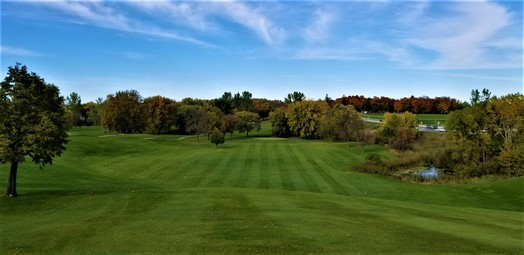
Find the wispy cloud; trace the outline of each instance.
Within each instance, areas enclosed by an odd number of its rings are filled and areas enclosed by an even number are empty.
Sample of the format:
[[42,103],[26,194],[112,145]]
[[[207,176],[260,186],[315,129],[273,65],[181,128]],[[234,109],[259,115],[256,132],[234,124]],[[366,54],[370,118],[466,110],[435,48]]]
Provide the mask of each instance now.
[[194,2],[184,2],[160,0],[158,1],[135,1],[125,2],[129,5],[147,14],[158,18],[165,19],[173,24],[185,26],[198,31],[204,31],[209,32],[217,29],[217,25],[207,19],[207,17],[210,13],[209,8],[206,8],[205,5],[210,5],[210,3]]
[[432,75],[441,75],[453,77],[457,77],[474,79],[485,80],[492,80],[505,81],[518,82],[522,81],[522,77],[507,77],[497,76],[477,75],[466,74],[454,73],[429,73]]
[[52,8],[57,9],[81,20],[80,22],[100,27],[147,35],[176,40],[183,41],[204,46],[212,46],[211,44],[194,38],[189,36],[183,36],[174,31],[166,29],[153,25],[145,24],[128,17],[116,8],[112,8],[110,4],[100,1],[56,1],[52,2],[45,2],[46,5]]
[[121,54],[128,59],[133,60],[141,60],[146,58],[147,57],[146,54],[139,52],[129,51],[125,51]]
[[331,32],[332,27],[337,18],[333,10],[328,10],[330,11],[324,10],[319,9],[314,12],[313,16],[313,20],[309,26],[304,29],[303,36],[307,42],[312,43],[322,42],[327,40]]
[[220,2],[219,4],[224,15],[230,18],[237,23],[252,31],[268,45],[277,45],[285,40],[285,30],[275,24],[264,14],[262,12],[250,7],[246,3],[238,2]]
[[226,30],[220,23],[220,20],[228,20],[237,24],[252,32],[265,43],[269,45],[275,45],[281,43],[285,38],[285,34],[284,30],[273,22],[262,9],[252,7],[249,3],[233,1],[192,2],[151,1],[139,1],[128,3],[136,8],[151,15],[160,15],[175,24],[199,31],[213,33]]
[[26,57],[32,57],[43,56],[43,54],[38,52],[33,51],[28,49],[18,47],[14,47],[5,45],[1,45],[0,47],[0,51],[2,55],[8,55]]
[[419,23],[416,29],[412,30],[411,38],[405,41],[410,45],[435,52],[438,57],[424,64],[425,68],[436,69],[458,69],[481,68],[498,68],[519,67],[522,63],[522,58],[513,58],[510,54],[498,52],[489,46],[508,46],[508,42],[515,44],[514,39],[505,37],[500,32],[509,27],[511,22],[511,15],[504,7],[490,2],[462,2],[448,5],[448,15],[425,19]]

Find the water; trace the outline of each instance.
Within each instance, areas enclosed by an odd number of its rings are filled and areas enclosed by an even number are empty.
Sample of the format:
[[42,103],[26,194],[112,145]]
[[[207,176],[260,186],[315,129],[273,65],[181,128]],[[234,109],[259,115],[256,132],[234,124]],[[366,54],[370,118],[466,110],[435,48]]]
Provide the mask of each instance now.
[[432,166],[428,168],[429,169],[418,171],[416,174],[420,176],[425,179],[437,179],[439,175],[439,173],[438,169],[433,166]]

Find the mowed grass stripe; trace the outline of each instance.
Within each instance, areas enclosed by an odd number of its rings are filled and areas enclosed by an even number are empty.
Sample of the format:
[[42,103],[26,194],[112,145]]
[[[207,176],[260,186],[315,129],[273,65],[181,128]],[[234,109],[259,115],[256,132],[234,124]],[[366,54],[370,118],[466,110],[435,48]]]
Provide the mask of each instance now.
[[304,156],[305,158],[313,167],[317,172],[333,189],[337,194],[342,195],[349,195],[349,193],[345,190],[343,186],[337,182],[335,178],[330,175],[326,170],[329,170],[325,168],[320,166],[319,165],[312,157],[309,153],[305,151],[303,147],[300,147],[299,150]]
[[200,187],[202,182],[207,182],[207,180],[212,179],[208,176],[215,174],[215,169],[214,163],[219,161],[221,157],[219,151],[214,148],[213,149],[209,148],[205,148],[206,152],[204,157],[200,158],[195,164],[193,169],[186,179],[184,187]]
[[339,175],[344,178],[334,178],[337,182],[344,190],[352,195],[359,195],[363,192],[360,188],[355,186],[355,184],[364,185],[368,185],[351,180],[346,176],[342,176],[338,171],[345,168],[349,170],[351,165],[354,165],[360,162],[360,158],[355,152],[357,144],[351,144],[348,149],[346,145],[342,148],[336,150],[332,150],[324,151],[322,154],[315,158],[315,160],[319,161],[319,165],[325,171],[323,172],[330,171],[334,175]]
[[220,151],[220,158],[219,163],[215,166],[213,170],[214,174],[214,178],[208,181],[207,186],[216,187],[222,187],[225,181],[233,170],[233,166],[236,160],[237,154],[236,156],[235,150],[228,148],[227,149],[221,148]]
[[206,209],[208,213],[204,221],[209,222],[205,226],[205,232],[199,235],[199,245],[194,245],[191,252],[197,254],[228,254],[232,253],[241,254],[252,254],[256,253],[273,254],[277,254],[287,250],[291,250],[300,254],[311,252],[318,253],[322,251],[312,243],[296,237],[286,226],[286,222],[282,223],[267,214],[259,208],[251,196],[245,195],[237,192],[236,193],[226,191],[219,193],[213,193],[211,200]]
[[246,143],[245,144],[240,157],[239,158],[239,162],[242,162],[241,167],[237,168],[238,173],[238,177],[235,182],[234,187],[238,187],[245,188],[247,187],[247,182],[250,176],[251,170],[252,172],[253,160],[252,160],[255,144],[252,140],[246,140],[242,142]]
[[267,141],[263,141],[259,142],[261,146],[256,148],[260,149],[256,151],[258,156],[259,154],[260,156],[258,160],[262,160],[258,164],[259,167],[258,170],[260,174],[260,179],[258,184],[258,188],[261,189],[268,189],[269,187],[269,178],[270,172],[273,167],[273,160],[271,160],[268,156],[268,142]]
[[292,191],[296,190],[296,188],[293,182],[291,174],[291,170],[289,164],[286,163],[285,157],[283,154],[284,149],[282,148],[288,143],[275,143],[273,147],[274,149],[274,154],[276,158],[276,164],[278,168],[279,172],[279,174],[283,189],[286,190]]
[[[175,186],[184,187],[185,187],[184,182],[184,181],[191,172],[194,171],[195,165],[194,165],[198,160],[202,158],[202,154],[194,153],[196,154],[189,154],[183,153],[181,158],[180,156],[179,156],[175,158],[176,162],[176,167],[174,167],[173,171],[173,175],[169,179],[173,181]],[[194,145],[197,146],[199,145]]]
[[306,185],[307,187],[307,191],[319,193],[321,192],[316,182],[311,176],[308,172],[313,171],[315,171],[309,165],[305,164],[304,165],[303,158],[304,158],[302,154],[298,155],[296,147],[289,147],[291,148],[288,150],[290,158],[289,156],[290,161],[298,163],[297,171],[299,174],[302,180]]

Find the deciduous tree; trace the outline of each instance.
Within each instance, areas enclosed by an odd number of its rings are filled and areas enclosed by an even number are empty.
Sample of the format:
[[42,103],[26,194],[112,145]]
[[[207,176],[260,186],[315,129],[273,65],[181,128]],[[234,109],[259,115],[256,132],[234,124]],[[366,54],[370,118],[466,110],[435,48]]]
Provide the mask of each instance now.
[[199,135],[207,131],[209,126],[210,118],[208,111],[203,107],[199,105],[183,105],[180,109],[181,115],[184,120],[184,129],[187,133],[191,134],[195,134],[197,138],[197,142],[199,143]]
[[85,119],[83,112],[84,110],[81,101],[81,97],[75,92],[71,92],[70,95],[66,97],[66,105],[71,114],[70,118],[72,126],[76,126],[80,128],[84,123]]
[[219,144],[223,144],[225,141],[224,135],[223,134],[218,128],[214,128],[210,135],[210,142],[214,144],[218,147]]
[[291,132],[286,115],[285,110],[282,108],[278,108],[271,112],[270,115],[270,119],[272,127],[272,133],[277,137],[286,137],[286,138],[291,136]]
[[102,103],[89,102],[83,105],[84,110],[85,109],[87,117],[86,120],[87,125],[93,125],[95,126],[100,125],[100,113],[102,105]]
[[168,131],[172,125],[176,123],[176,109],[175,102],[171,99],[160,96],[155,96],[144,99],[144,103],[145,111],[144,110],[147,125],[149,130],[150,130],[158,135],[163,131]]
[[108,95],[106,100],[102,107],[101,122],[103,126],[111,131],[114,131],[124,133],[140,133],[146,128],[146,122],[144,116],[144,109],[142,103],[142,98],[137,90],[128,90],[126,91],[120,91],[115,94]]
[[402,114],[385,113],[383,122],[381,126],[378,130],[378,133],[382,142],[387,143],[397,149],[401,150],[405,150],[410,149],[412,144],[415,140],[417,136],[416,123],[416,117],[413,113],[406,112]]
[[53,158],[60,156],[64,149],[67,142],[67,122],[64,110],[64,100],[56,86],[46,83],[43,78],[32,72],[28,72],[27,67],[17,63],[14,67],[9,67],[7,76],[1,84],[0,93],[0,163],[11,163],[7,189],[7,196],[17,196],[16,186],[18,165],[28,157],[41,167],[52,163]]
[[254,130],[259,131],[261,127],[261,120],[258,114],[250,112],[245,111],[242,111],[235,113],[235,117],[236,116],[238,121],[237,124],[237,130],[240,132],[246,132],[246,137],[248,136],[250,132]]
[[310,139],[318,138],[321,135],[318,133],[320,125],[320,121],[322,114],[330,107],[327,103],[323,101],[313,101],[305,100],[303,101],[295,102],[289,105],[286,114],[288,121],[289,126],[293,134],[300,137]]
[[358,112],[357,112],[353,106],[349,105],[347,106],[339,105],[332,108],[335,112],[335,121],[336,125],[337,137],[341,140],[345,141],[348,143],[351,141],[356,141],[359,135],[364,128],[364,123]]
[[224,133],[230,133],[232,138],[232,136],[233,134],[236,129],[236,128],[238,121],[237,117],[233,114],[228,114],[223,117],[224,126]]

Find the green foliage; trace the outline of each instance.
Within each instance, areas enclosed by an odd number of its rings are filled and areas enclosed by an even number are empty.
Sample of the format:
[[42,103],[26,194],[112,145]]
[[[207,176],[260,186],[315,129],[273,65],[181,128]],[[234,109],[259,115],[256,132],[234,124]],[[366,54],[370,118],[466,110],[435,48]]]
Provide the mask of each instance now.
[[465,176],[477,176],[493,174],[505,174],[511,176],[517,176],[524,175],[522,166],[524,161],[524,149],[521,145],[524,140],[524,97],[520,94],[510,94],[499,98],[490,96],[489,90],[483,90],[481,95],[479,91],[472,91],[472,106],[459,111],[451,112],[446,127],[449,131],[449,137],[454,145],[452,149],[452,161],[453,169],[459,174]]
[[199,135],[202,134],[208,130],[211,120],[209,112],[203,107],[199,105],[182,105],[179,110],[179,117],[180,121],[179,124],[179,128],[182,128],[187,133],[196,135],[198,144],[199,142]]
[[100,120],[100,113],[102,105],[101,103],[89,102],[85,104],[84,104],[83,108],[85,109],[87,117],[87,119],[85,120],[88,125],[92,126],[96,126],[101,125]]
[[174,101],[168,98],[160,96],[153,96],[145,99],[143,103],[145,108],[144,112],[147,125],[148,129],[152,131],[157,134],[159,134],[163,131],[169,131],[171,126],[176,123],[176,105]]
[[81,102],[81,98],[76,92],[72,92],[66,99],[66,105],[71,114],[70,118],[71,122],[71,126],[76,126],[81,127],[85,122],[84,109]]
[[330,107],[327,103],[323,101],[313,101],[305,100],[303,101],[298,101],[290,104],[286,112],[286,115],[291,132],[296,136],[303,138],[312,139],[317,138],[321,135],[318,133],[320,126],[322,114]]
[[291,132],[286,115],[286,114],[283,108],[278,108],[276,109],[270,113],[270,119],[272,127],[272,132],[274,136],[286,138],[291,136]]
[[254,131],[259,131],[261,128],[261,120],[258,114],[251,112],[243,111],[239,111],[241,112],[236,112],[235,115],[237,119],[237,129],[240,133],[246,132],[246,137],[249,136],[249,132]]
[[226,114],[223,118],[224,128],[223,132],[226,133],[230,133],[232,137],[233,135],[233,134],[236,129],[236,128],[238,121],[237,117],[233,114]]
[[140,133],[146,129],[146,123],[142,98],[137,90],[128,90],[126,91],[120,91],[113,95],[113,94],[108,95],[107,98],[102,107],[101,116],[101,124],[110,131],[124,133]]
[[218,128],[214,128],[210,135],[210,142],[216,145],[217,146],[224,143],[225,141],[224,135],[223,134]]
[[396,149],[403,150],[407,150],[412,148],[412,143],[416,140],[417,136],[417,124],[416,117],[413,113],[406,112],[401,114],[384,113],[384,120],[381,126],[378,131],[378,133],[383,143],[387,143]]
[[319,133],[321,137],[326,138],[332,141],[336,139],[345,141],[347,142],[352,141],[356,141],[361,133],[364,129],[364,123],[359,113],[355,110],[353,106],[349,105],[345,106],[346,105],[337,104],[333,108],[329,108],[321,117],[320,122]]
[[43,78],[32,72],[28,72],[27,67],[17,63],[14,67],[8,67],[8,74],[1,83],[0,94],[0,163],[11,163],[11,168],[7,191],[8,196],[17,196],[16,185],[16,180],[18,163],[23,162],[26,157],[30,157],[32,161],[42,167],[53,162],[54,158],[60,156],[65,149],[67,141],[67,119],[64,109],[64,99],[60,96],[58,87],[46,83]]
[[224,114],[219,108],[210,105],[207,110],[208,111],[209,119],[208,126],[207,130],[209,135],[215,128],[222,132],[223,134],[225,133],[226,125],[224,118]]
[[300,102],[306,99],[305,95],[301,92],[294,91],[296,92],[291,93],[290,92],[284,100],[284,102],[287,104],[292,104],[290,103]]

